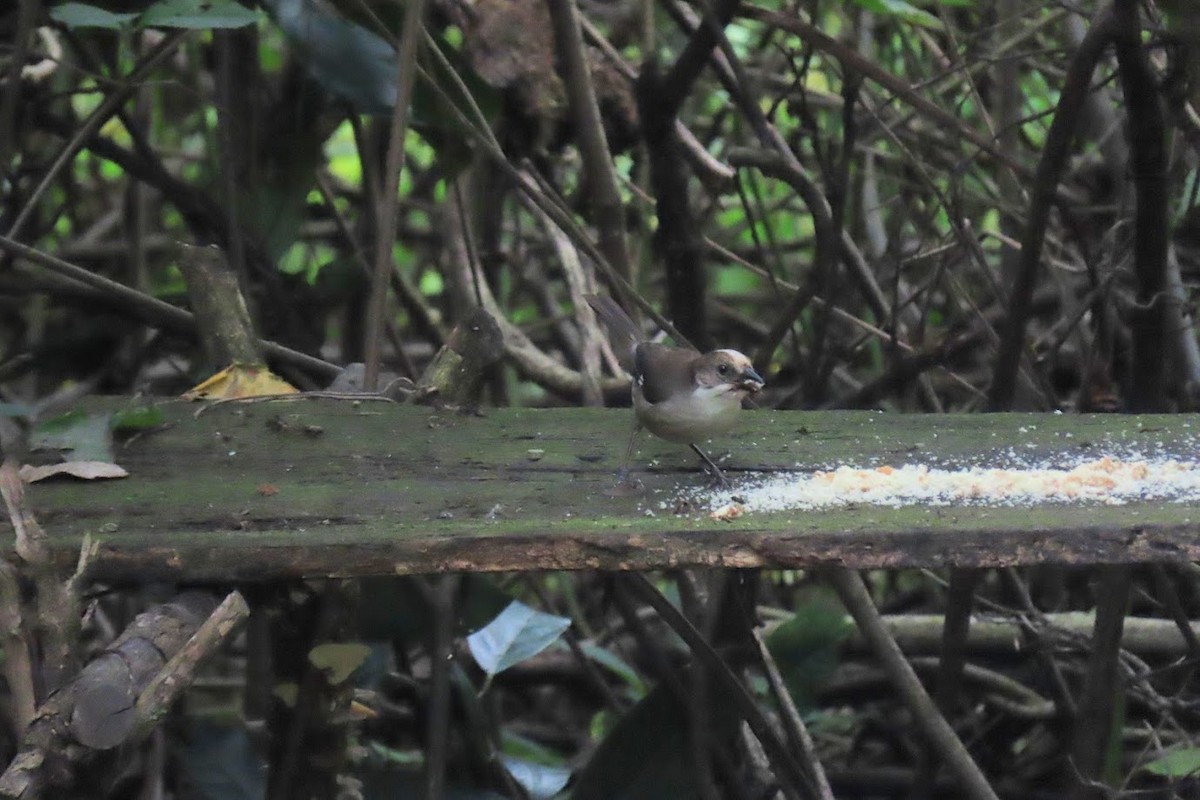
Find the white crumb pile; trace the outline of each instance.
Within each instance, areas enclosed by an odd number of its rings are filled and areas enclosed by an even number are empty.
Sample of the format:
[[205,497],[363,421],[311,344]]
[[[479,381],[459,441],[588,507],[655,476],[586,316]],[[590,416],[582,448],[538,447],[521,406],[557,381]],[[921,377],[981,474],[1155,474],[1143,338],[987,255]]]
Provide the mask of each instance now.
[[687,499],[712,513],[715,519],[731,519],[746,513],[801,509],[825,509],[862,504],[895,507],[911,505],[962,505],[1021,506],[1051,503],[1093,503],[1116,505],[1145,500],[1200,501],[1200,462],[1169,459],[1123,459],[1106,456],[1067,467],[1032,466],[1024,467],[943,469],[920,464],[858,468],[846,466],[809,473],[786,473],[736,487],[732,504],[729,491],[700,493]]

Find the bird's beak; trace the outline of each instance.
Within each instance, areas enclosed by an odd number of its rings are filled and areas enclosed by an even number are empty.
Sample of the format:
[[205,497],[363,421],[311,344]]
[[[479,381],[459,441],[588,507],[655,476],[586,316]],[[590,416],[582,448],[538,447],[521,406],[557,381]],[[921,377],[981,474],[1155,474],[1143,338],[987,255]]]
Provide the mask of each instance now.
[[764,387],[765,382],[761,376],[752,368],[748,368],[740,374],[738,381],[738,387],[753,393],[760,390]]

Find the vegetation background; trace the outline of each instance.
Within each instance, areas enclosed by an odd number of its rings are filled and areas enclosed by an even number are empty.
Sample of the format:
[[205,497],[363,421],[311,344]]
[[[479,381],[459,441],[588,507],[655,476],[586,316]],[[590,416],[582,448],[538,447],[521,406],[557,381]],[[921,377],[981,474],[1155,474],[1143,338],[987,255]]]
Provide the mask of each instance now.
[[[19,0],[0,9],[0,375],[7,448],[21,422],[87,392],[177,394],[225,365],[196,341],[194,324],[145,298],[195,308],[202,300],[181,269],[180,243],[215,246],[239,284],[273,370],[304,390],[327,388],[345,363],[363,362],[367,388],[419,378],[456,326],[483,308],[496,323],[498,358],[480,373],[483,404],[622,404],[629,397],[582,295],[606,290],[701,348],[734,347],[750,355],[769,385],[758,404],[776,408],[880,408],[899,411],[1195,411],[1200,373],[1192,300],[1200,245],[1200,13],[1192,3],[866,0],[798,3],[664,0],[259,0],[116,0],[88,5]],[[437,624],[410,621],[403,630],[349,615],[373,646],[341,652],[359,671],[312,712],[329,724],[307,767],[265,743],[261,720],[297,707],[306,650],[296,650],[298,680],[255,708],[193,702],[179,724],[105,773],[105,797],[389,797],[441,792],[444,774],[457,797],[555,796],[573,773],[573,797],[820,797],[821,785],[761,750],[722,691],[703,693],[682,641],[657,633],[637,594],[601,575],[549,575],[283,589],[257,601],[293,609],[302,647],[337,609],[398,606],[431,621],[457,596],[462,634],[487,623],[513,598],[574,621],[570,635],[545,617],[523,618],[510,636],[539,652],[495,670],[455,667],[452,711],[431,702],[429,652]],[[1123,656],[1104,684],[1086,637],[1097,596],[1156,622],[1197,617],[1196,574],[1182,569],[1100,575],[1045,569],[977,574],[877,574],[867,582],[902,643],[970,613],[972,597],[1003,626],[995,639],[960,638],[972,665],[938,701],[1000,796],[1196,796],[1196,635]],[[773,623],[766,643],[800,713],[789,709],[758,652],[734,636],[722,664],[745,678],[770,725],[805,719],[836,797],[982,796],[941,771],[825,587],[813,575],[776,571],[757,578],[759,614]],[[659,582],[696,620],[726,592],[724,578],[679,576]],[[127,593],[97,605],[117,629],[141,598]],[[1090,744],[1071,734],[1100,697],[1099,738]],[[256,681],[239,650],[221,687]],[[369,720],[347,713],[352,699],[369,709]],[[914,661],[931,682],[938,661]]]

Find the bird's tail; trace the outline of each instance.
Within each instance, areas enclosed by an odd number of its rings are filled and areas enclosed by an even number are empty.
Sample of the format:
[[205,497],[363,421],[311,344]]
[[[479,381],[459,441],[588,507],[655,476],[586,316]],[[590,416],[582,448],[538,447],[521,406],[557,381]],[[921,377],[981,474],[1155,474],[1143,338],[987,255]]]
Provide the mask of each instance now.
[[586,294],[584,298],[596,313],[607,329],[611,345],[624,370],[632,374],[636,373],[635,350],[637,344],[645,339],[635,324],[621,307],[611,297],[604,295]]

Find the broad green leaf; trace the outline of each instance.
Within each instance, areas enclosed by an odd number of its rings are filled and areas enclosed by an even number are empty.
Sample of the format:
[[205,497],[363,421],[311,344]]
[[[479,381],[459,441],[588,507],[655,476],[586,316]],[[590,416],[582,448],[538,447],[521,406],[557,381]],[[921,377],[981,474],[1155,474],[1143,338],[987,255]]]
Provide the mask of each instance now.
[[77,410],[36,425],[31,435],[31,447],[36,450],[56,450],[61,452],[65,460],[80,461],[113,462],[110,423],[112,417],[108,414],[90,415]]
[[800,607],[792,618],[775,628],[766,638],[766,643],[797,706],[802,709],[811,706],[816,692],[837,666],[839,645],[854,629],[853,623],[840,609],[820,601],[812,601]]
[[1192,747],[1168,752],[1163,756],[1145,764],[1142,768],[1153,774],[1173,778],[1181,778],[1193,775],[1200,772],[1200,748]]
[[[634,707],[624,714],[596,749],[588,763],[578,774],[572,789],[572,800],[642,800],[646,798],[670,798],[674,800],[690,800],[701,797],[695,781],[696,769],[689,745],[689,713],[665,686],[659,685]],[[727,745],[736,734],[738,717],[732,703],[731,694],[710,685],[705,721],[706,733],[715,748]]]
[[240,5],[232,0],[160,0],[145,11],[138,20],[139,26],[194,29],[233,28],[243,27],[257,23],[259,18],[257,13]]
[[541,612],[514,600],[489,624],[468,636],[467,641],[470,651],[479,665],[490,678],[506,669],[539,653],[555,641],[570,625],[569,619]]
[[138,13],[114,13],[102,8],[81,3],[69,2],[50,9],[49,14],[52,19],[72,28],[95,28],[118,29],[128,24],[137,17]]

